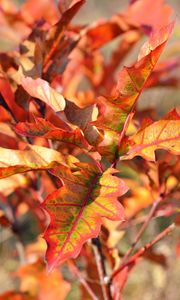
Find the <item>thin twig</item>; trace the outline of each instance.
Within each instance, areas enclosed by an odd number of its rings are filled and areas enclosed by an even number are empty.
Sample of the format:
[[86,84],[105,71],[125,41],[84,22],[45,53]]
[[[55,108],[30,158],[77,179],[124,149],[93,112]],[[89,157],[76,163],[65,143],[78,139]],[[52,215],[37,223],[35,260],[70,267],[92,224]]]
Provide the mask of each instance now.
[[96,263],[99,276],[101,286],[103,297],[104,300],[112,300],[111,292],[110,290],[110,286],[108,283],[108,277],[106,271],[105,265],[104,262],[104,256],[102,252],[101,244],[99,238],[96,238],[92,239],[92,246],[94,253]]
[[159,196],[156,201],[153,202],[152,207],[150,210],[150,211],[145,220],[145,221],[138,232],[136,237],[130,248],[126,253],[122,260],[121,265],[125,263],[126,262],[128,258],[134,250],[141,237],[148,226],[159,204],[162,200],[163,199],[162,196]]
[[85,279],[82,275],[81,273],[75,264],[72,260],[69,260],[68,263],[68,265],[71,271],[77,276],[81,283],[89,294],[93,300],[98,300],[97,296],[96,296],[91,288]]
[[129,265],[133,264],[136,260],[140,257],[149,249],[155,244],[165,237],[166,236],[172,232],[175,227],[175,224],[173,223],[164,230],[159,234],[158,233],[157,237],[148,243],[143,247],[138,250],[134,255],[129,258],[127,262],[123,264],[117,269],[112,273],[110,280],[111,281],[126,267]]

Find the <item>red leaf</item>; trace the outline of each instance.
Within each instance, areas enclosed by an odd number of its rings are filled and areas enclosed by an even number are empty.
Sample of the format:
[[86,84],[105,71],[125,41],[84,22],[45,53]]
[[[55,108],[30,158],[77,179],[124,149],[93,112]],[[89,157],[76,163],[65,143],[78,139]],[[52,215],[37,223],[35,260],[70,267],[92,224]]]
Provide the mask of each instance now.
[[15,129],[17,133],[23,136],[34,137],[40,137],[53,140],[72,144],[76,145],[80,147],[85,147],[85,149],[88,145],[88,144],[85,139],[79,128],[74,129],[76,130],[69,131],[56,127],[51,123],[41,118],[37,118],[35,123],[29,123],[27,122],[23,123],[19,123],[17,124]]
[[139,59],[132,67],[124,67],[120,73],[115,96],[108,99],[104,98],[100,99],[101,106],[100,107],[100,115],[96,121],[92,122],[92,124],[100,128],[113,131],[120,132],[125,130],[129,121],[127,117],[132,118],[131,112],[132,112],[137,101],[145,85],[147,80],[151,74],[166,43],[172,31],[174,25],[173,23],[156,31],[152,34],[149,40],[142,48],[140,52]]
[[5,293],[0,295],[0,300],[30,300],[30,297],[27,295],[23,293],[14,291],[7,291],[9,292],[5,292]]
[[0,92],[2,95],[6,104],[7,104],[8,108],[6,107],[4,108],[8,111],[10,110],[13,114],[15,119],[19,121],[23,121],[27,118],[27,114],[20,106],[19,107],[15,101],[14,95],[13,91],[9,82],[6,78],[2,77],[0,77]]
[[126,18],[127,22],[136,26],[140,26],[144,25],[152,27],[153,29],[157,29],[168,24],[171,16],[172,16],[173,12],[173,11],[172,7],[164,3],[166,1],[162,0],[156,0],[152,6],[152,1],[150,0],[145,0],[147,1],[142,0],[138,0],[133,3],[123,15]]
[[121,34],[125,32],[129,29],[129,27],[123,19],[124,18],[120,18],[120,16],[113,16],[110,21],[99,22],[92,27],[88,29],[86,34],[89,40],[89,46],[94,50],[99,48],[110,42],[115,38]]
[[127,191],[127,187],[123,181],[112,175],[117,172],[113,169],[108,169],[103,173],[96,167],[92,165],[84,163],[76,163],[78,170],[73,172],[68,168],[64,166],[57,168],[52,173],[62,179],[64,186],[48,196],[44,203],[44,207],[50,215],[50,224],[44,236],[48,245],[46,256],[48,263],[50,269],[67,259],[71,257],[77,257],[83,244],[90,238],[97,237],[99,233],[103,217],[113,220],[124,220],[124,211],[122,206],[117,200],[118,197],[122,195]]

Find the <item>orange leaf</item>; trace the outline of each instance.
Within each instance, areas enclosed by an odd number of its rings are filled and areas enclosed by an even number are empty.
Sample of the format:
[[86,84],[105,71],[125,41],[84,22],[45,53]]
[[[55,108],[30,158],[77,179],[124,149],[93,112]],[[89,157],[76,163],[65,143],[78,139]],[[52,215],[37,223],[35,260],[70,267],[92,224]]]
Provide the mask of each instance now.
[[155,150],[164,149],[174,154],[179,155],[180,153],[180,116],[177,115],[176,111],[173,111],[170,113],[161,120],[153,123],[146,127],[142,129],[134,135],[129,139],[129,150],[127,154],[120,159],[131,159],[136,156],[141,156],[147,160],[155,161]]
[[37,2],[33,0],[26,0],[24,4],[22,5],[21,10],[21,14],[25,21],[30,24],[34,23],[34,22],[43,18],[44,19],[50,24],[52,25],[56,23],[60,17],[60,14],[54,0],[38,0]]
[[70,284],[62,278],[62,276],[60,272],[56,269],[52,272],[48,274],[47,275],[46,267],[45,263],[41,260],[39,259],[37,262],[23,266],[17,273],[21,280],[20,288],[22,292],[27,293],[33,297],[33,299],[44,300],[64,300],[66,297],[70,289]]
[[33,145],[35,146],[29,145],[28,144],[28,148],[24,150],[16,150],[8,149],[0,147],[0,178],[4,178],[10,176],[14,174],[27,172],[28,171],[44,169],[50,169],[54,167],[56,165],[63,162],[63,157],[60,153],[55,150],[39,146]]
[[77,257],[83,244],[90,238],[96,237],[99,233],[103,217],[113,220],[124,220],[124,211],[122,205],[117,201],[118,197],[124,194],[128,189],[124,182],[119,178],[112,175],[118,171],[112,169],[108,169],[103,173],[95,166],[85,163],[76,163],[78,170],[73,172],[68,168],[64,166],[54,169],[53,174],[63,180],[64,186],[54,192],[48,196],[44,203],[44,207],[50,215],[50,224],[44,236],[48,245],[46,256],[48,263],[50,269],[62,262],[71,257]]
[[127,22],[136,26],[142,26],[144,25],[152,27],[154,29],[158,29],[159,27],[166,26],[170,19],[173,13],[173,9],[168,5],[164,3],[166,1],[162,0],[157,0],[152,4],[152,0],[145,0],[147,1],[141,0],[139,0],[129,6],[128,10],[122,15],[126,18]]

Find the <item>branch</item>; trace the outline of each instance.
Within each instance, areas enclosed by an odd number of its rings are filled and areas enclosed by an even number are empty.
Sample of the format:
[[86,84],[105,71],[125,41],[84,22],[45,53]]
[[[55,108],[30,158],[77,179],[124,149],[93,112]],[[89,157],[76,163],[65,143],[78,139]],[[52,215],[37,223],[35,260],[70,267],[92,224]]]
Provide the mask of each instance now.
[[150,248],[155,244],[165,237],[166,236],[170,234],[173,230],[175,228],[175,224],[173,223],[164,230],[159,234],[158,233],[157,237],[150,242],[145,245],[145,246],[141,248],[132,256],[131,256],[127,262],[123,264],[117,269],[112,273],[110,280],[111,283],[112,281],[119,273],[120,272],[126,267],[134,263],[140,257]]
[[148,226],[160,202],[162,201],[163,197],[164,196],[159,196],[156,201],[153,202],[152,207],[149,212],[149,213],[146,218],[144,222],[136,236],[135,239],[130,248],[126,253],[122,260],[121,265],[122,265],[126,262],[128,258],[134,250],[141,237]]
[[85,279],[82,275],[81,273],[75,264],[72,260],[70,260],[67,262],[69,267],[73,273],[77,276],[80,281],[80,282],[84,287],[89,294],[93,300],[98,300],[97,296],[96,296],[91,288]]
[[93,238],[92,241],[92,246],[94,253],[95,258],[98,272],[100,281],[101,289],[102,287],[103,299],[106,300],[112,300],[110,288],[110,286],[107,279],[108,279],[104,262],[104,256],[102,252],[102,249],[101,244],[99,238]]

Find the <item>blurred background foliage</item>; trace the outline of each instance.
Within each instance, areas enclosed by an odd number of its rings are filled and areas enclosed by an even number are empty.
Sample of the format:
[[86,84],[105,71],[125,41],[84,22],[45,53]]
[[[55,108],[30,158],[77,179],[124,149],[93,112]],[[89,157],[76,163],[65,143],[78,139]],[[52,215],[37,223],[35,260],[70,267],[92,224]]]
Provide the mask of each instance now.
[[[180,259],[176,255],[175,242],[179,237],[180,232],[176,231],[173,235],[160,242],[156,247],[157,252],[163,253],[168,256],[167,266],[162,266],[147,260],[143,260],[136,266],[131,274],[124,290],[123,300],[135,300],[139,299],[148,300],[180,300],[179,278],[180,272]],[[15,288],[18,284],[18,280],[11,275],[18,267],[20,263],[14,253],[14,244],[21,253],[21,250],[15,236],[8,230],[0,230],[0,292]],[[73,22],[83,24],[87,24],[99,19],[108,18],[112,15],[122,10],[127,6],[129,0],[87,0],[85,4],[76,17]],[[143,93],[140,98],[139,103],[139,108],[156,107],[160,116],[174,107],[180,105],[180,91],[176,89],[168,87],[160,87],[151,89]],[[174,8],[176,21],[176,27],[170,41],[166,47],[161,59],[178,55],[180,51],[180,0],[167,0],[166,2]],[[25,235],[23,239],[27,242],[33,242],[36,235],[35,229],[37,227],[33,218],[29,212],[22,221]],[[142,240],[139,245],[140,246],[157,232],[163,229],[166,224],[164,224],[164,218],[157,221],[153,221],[144,235]],[[78,281],[75,281],[69,294],[66,300],[79,300],[79,288]],[[132,63],[136,57],[143,40],[141,40],[134,50],[126,58],[123,64],[127,65]],[[120,250],[125,251],[129,244],[129,241],[132,240],[133,230],[130,233],[126,234],[120,246]],[[115,40],[102,49],[107,59],[110,52],[118,41]],[[14,0],[18,7],[24,0]],[[1,49],[4,47],[1,43]]]

